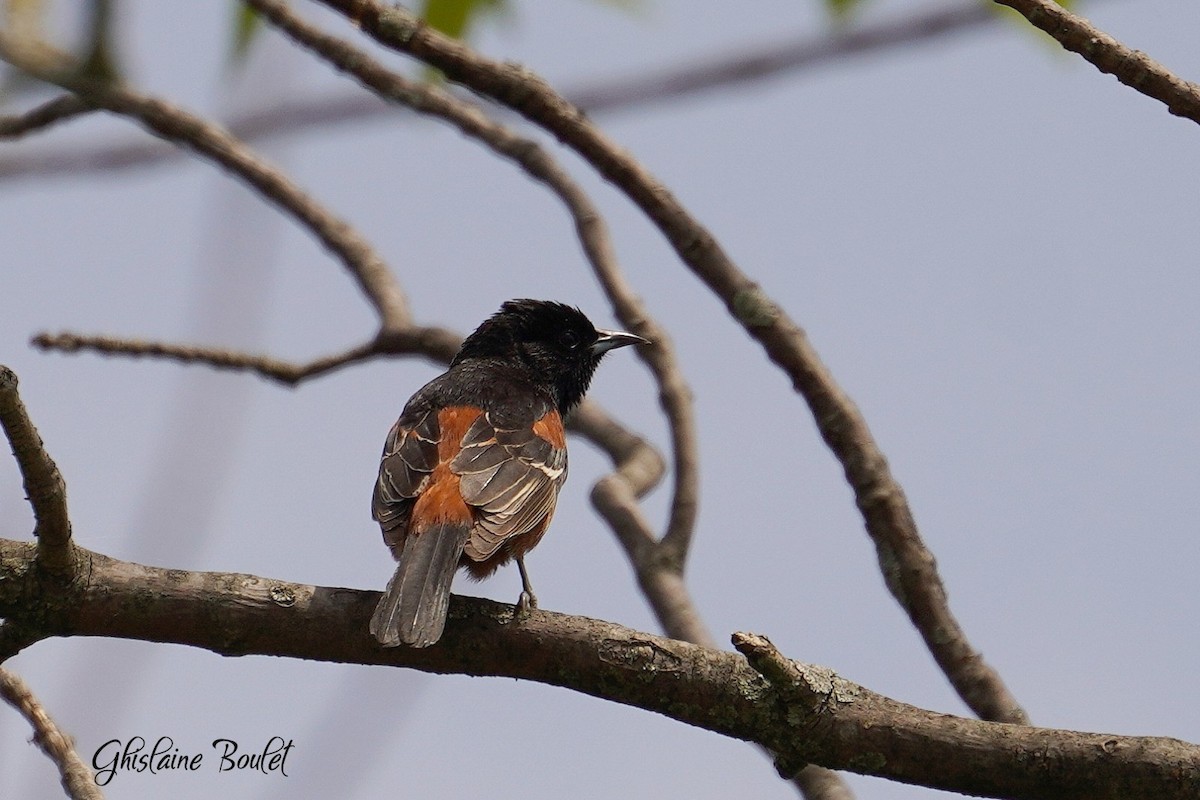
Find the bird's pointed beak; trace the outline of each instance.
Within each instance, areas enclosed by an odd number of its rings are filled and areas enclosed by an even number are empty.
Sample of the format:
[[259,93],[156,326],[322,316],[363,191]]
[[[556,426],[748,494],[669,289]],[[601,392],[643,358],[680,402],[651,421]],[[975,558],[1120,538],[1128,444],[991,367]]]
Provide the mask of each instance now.
[[625,332],[599,329],[597,331],[598,337],[591,347],[593,354],[598,356],[610,350],[634,344],[651,344],[649,340],[637,335]]

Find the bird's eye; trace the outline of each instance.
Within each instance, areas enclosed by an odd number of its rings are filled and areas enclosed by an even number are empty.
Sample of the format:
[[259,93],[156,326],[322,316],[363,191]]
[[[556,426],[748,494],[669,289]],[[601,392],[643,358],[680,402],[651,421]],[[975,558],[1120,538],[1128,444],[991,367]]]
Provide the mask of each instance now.
[[560,336],[560,340],[567,348],[572,349],[576,348],[580,342],[580,336],[576,331],[568,329],[562,332]]

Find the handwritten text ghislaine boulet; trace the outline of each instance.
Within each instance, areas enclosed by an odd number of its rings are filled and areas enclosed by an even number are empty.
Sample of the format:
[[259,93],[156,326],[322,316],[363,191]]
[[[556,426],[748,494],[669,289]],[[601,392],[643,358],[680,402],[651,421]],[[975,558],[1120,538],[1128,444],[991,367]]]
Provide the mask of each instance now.
[[[205,762],[204,753],[182,753],[170,736],[161,736],[148,748],[148,741],[138,735],[125,740],[112,739],[102,744],[93,754],[92,765],[96,771],[95,782],[101,786],[107,785],[119,772],[131,772],[156,774],[168,771],[199,771]],[[264,774],[277,773],[286,777],[286,761],[294,746],[294,741],[273,735],[260,749],[243,751],[238,743],[230,739],[220,738],[213,740],[211,746],[216,756],[216,771],[220,773],[236,771],[257,771]]]

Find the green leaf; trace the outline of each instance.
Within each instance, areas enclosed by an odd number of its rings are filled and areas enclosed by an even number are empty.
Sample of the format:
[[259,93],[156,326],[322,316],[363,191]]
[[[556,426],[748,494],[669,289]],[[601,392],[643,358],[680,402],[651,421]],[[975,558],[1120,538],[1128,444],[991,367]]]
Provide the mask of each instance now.
[[862,0],[824,0],[827,10],[834,19],[839,20],[846,20],[856,7],[861,4]]
[[421,13],[422,19],[433,28],[451,37],[461,39],[466,37],[473,23],[484,16],[504,10],[508,0],[425,0]]
[[236,64],[245,60],[253,41],[262,29],[262,17],[255,9],[243,2],[238,1],[236,5],[233,23],[233,36],[230,51],[230,61]]
[[[431,27],[453,38],[465,39],[473,29],[476,23],[487,17],[503,15],[512,9],[512,0],[424,0],[419,16]],[[643,0],[592,0],[595,2],[628,12],[637,12],[642,6]]]

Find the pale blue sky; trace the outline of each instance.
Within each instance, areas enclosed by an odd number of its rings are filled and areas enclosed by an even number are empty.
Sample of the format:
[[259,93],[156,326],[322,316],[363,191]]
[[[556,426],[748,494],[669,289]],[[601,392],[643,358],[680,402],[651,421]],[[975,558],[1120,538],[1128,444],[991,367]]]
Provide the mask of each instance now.
[[[1195,691],[1200,445],[1198,362],[1200,130],[1012,21],[911,48],[893,50],[596,120],[661,178],[807,331],[836,376],[860,405],[910,500],[965,630],[1040,725],[1200,740]],[[24,399],[67,480],[79,544],[127,560],[178,568],[239,571],[311,583],[381,589],[393,567],[367,506],[383,436],[408,395],[436,372],[425,362],[377,361],[292,389],[202,368],[39,353],[25,344],[35,331],[66,329],[224,345],[304,360],[370,337],[375,322],[345,273],[305,234],[205,163],[97,176],[0,181],[0,360],[19,372]],[[215,737],[255,746],[276,734],[295,740],[290,775],[117,775],[108,798],[457,797],[794,797],[754,748],[648,714],[542,685],[262,658],[226,659],[190,648],[74,638],[37,644],[12,662],[88,756],[108,738],[172,736],[183,751],[208,753]],[[824,664],[878,692],[941,712],[965,712],[884,586],[842,473],[819,439],[803,402],[630,204],[563,153],[606,214],[622,264],[652,312],[671,330],[696,396],[705,493],[688,578],[699,607],[720,642],[736,629],[766,633],[792,658]],[[418,320],[467,330],[509,297],[543,295],[581,305],[600,325],[614,322],[558,203],[514,168],[441,126],[405,116],[318,130],[262,148],[376,244],[410,294]],[[824,28],[813,2],[695,3],[646,0],[634,16],[591,2],[521,3],[508,23],[482,30],[475,44],[488,55],[521,61],[566,88]],[[131,81],[209,115],[354,89],[273,35],[264,37],[244,75],[223,71],[229,5],[137,2],[121,23]],[[576,441],[558,518],[528,564],[543,607],[657,630],[618,547],[585,500],[605,461]],[[1189,0],[1120,1],[1085,6],[1094,23],[1189,78],[1200,76],[1200,7]],[[636,359],[623,352],[605,361],[591,395],[662,445],[666,440],[653,387]],[[0,774],[5,796],[56,797],[57,781],[15,714],[0,711]],[[0,143],[0,159],[101,141],[137,141],[142,133],[123,121],[95,118],[25,143]],[[12,461],[0,458],[0,537],[27,538],[32,522]],[[458,591],[513,601],[520,587],[513,569]],[[853,777],[861,798],[926,797],[937,793]],[[890,18],[928,5],[895,0],[869,5],[867,19]],[[665,518],[665,488],[647,501],[652,519]]]

